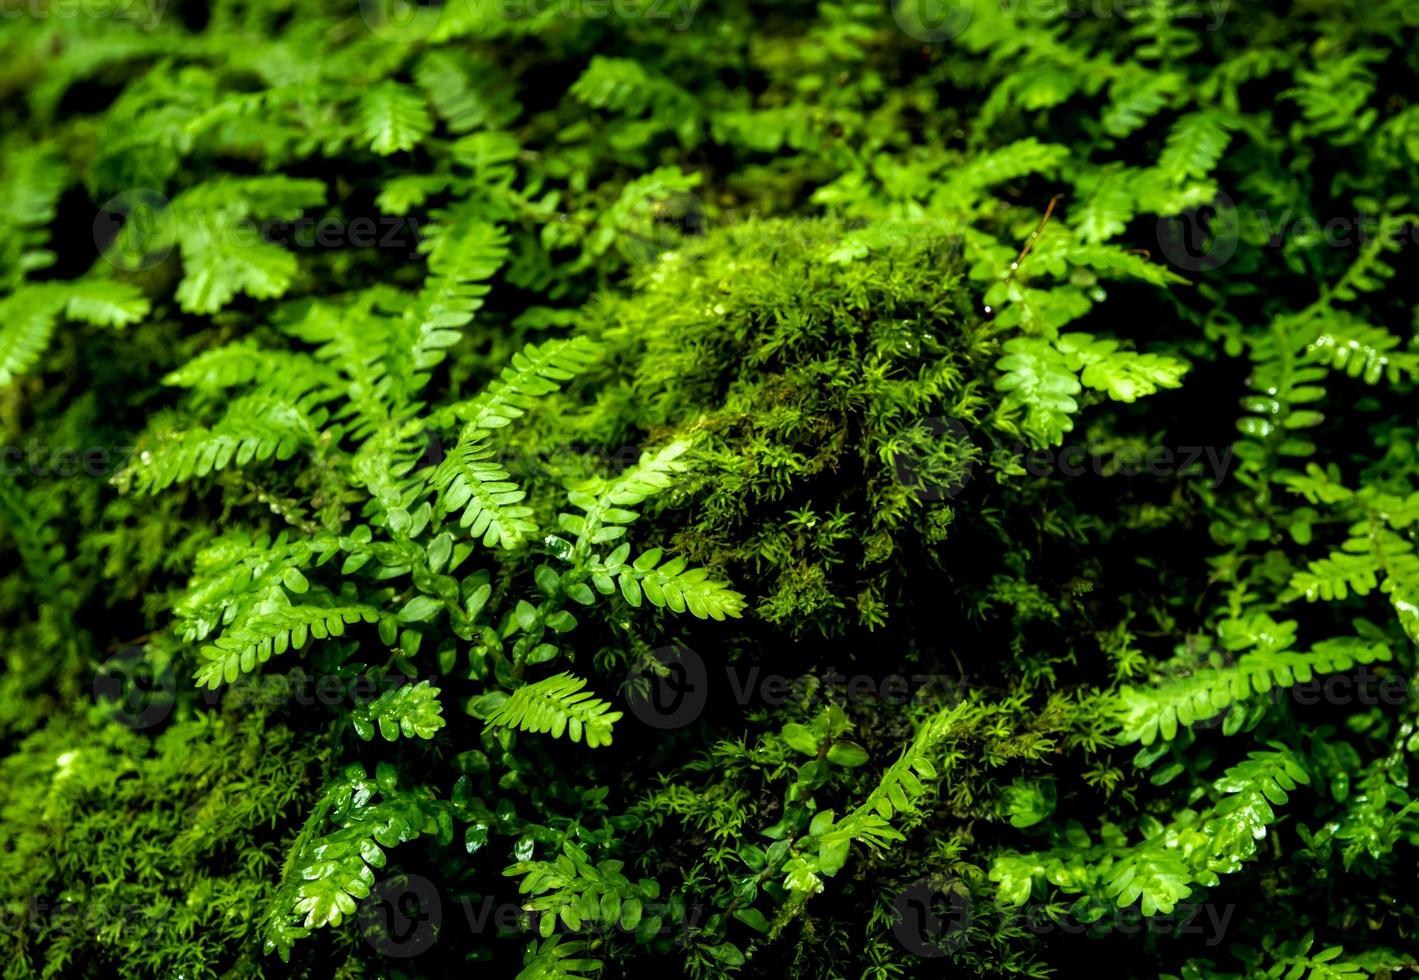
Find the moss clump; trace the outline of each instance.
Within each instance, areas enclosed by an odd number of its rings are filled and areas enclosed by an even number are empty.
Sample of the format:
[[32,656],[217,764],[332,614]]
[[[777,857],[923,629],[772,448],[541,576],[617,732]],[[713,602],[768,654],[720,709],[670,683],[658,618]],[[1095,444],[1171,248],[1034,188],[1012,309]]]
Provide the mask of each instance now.
[[756,597],[759,617],[793,633],[841,633],[845,628],[882,626],[900,595],[903,569],[931,559],[956,515],[949,499],[970,480],[983,455],[969,434],[983,424],[995,343],[965,281],[960,241],[928,225],[753,220],[687,240],[640,272],[631,292],[602,295],[585,313],[585,330],[608,347],[607,367],[583,383],[582,415],[564,414],[538,431],[544,457],[555,458],[561,445],[629,446],[672,430],[696,439],[694,472],[668,500],[665,527],[696,561],[723,569]]

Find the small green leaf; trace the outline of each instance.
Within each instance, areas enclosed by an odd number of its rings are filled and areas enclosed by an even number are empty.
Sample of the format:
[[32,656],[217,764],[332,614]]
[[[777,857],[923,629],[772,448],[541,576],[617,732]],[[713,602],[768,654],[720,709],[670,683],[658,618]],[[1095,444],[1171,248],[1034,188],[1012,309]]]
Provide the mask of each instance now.
[[857,743],[845,740],[836,742],[830,747],[826,756],[829,762],[846,767],[856,767],[865,764],[869,757],[866,749]]
[[425,622],[434,618],[444,606],[439,600],[429,596],[419,595],[409,600],[397,615],[399,621],[405,623]]

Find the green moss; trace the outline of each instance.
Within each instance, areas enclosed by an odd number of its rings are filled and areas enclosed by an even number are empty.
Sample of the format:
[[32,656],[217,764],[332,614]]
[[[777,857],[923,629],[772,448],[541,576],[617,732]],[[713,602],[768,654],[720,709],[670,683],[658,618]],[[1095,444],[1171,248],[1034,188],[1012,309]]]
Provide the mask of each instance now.
[[1410,786],[1419,608],[1419,471],[1412,255],[1419,135],[1413,5],[977,4],[942,21],[926,4],[733,0],[711,8],[247,0],[181,3],[137,12],[32,3],[0,33],[0,920],[7,976],[730,977],[1075,976],[1387,978],[1411,969],[1419,912],[1408,895],[1419,816]]

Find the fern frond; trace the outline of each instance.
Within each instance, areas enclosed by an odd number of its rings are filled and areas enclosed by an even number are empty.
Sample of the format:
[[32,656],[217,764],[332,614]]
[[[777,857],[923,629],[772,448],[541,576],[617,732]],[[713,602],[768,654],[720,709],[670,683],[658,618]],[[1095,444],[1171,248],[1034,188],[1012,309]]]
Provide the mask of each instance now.
[[470,51],[461,51],[456,55],[449,51],[437,50],[425,53],[413,70],[415,79],[450,132],[456,134],[470,132],[485,126],[495,130],[505,128],[519,113],[520,109],[506,76],[496,65]]
[[1165,148],[1158,161],[1157,169],[1170,180],[1180,183],[1190,178],[1201,179],[1208,177],[1216,167],[1230,139],[1231,123],[1227,116],[1219,111],[1203,110],[1185,115],[1176,121],[1168,134]]
[[175,295],[183,311],[201,314],[216,313],[241,293],[256,299],[270,299],[283,295],[295,279],[298,265],[294,254],[263,240],[247,219],[258,217],[289,219],[325,201],[325,186],[318,181],[273,176],[209,180],[188,190],[173,200],[169,216],[171,227],[182,249],[184,276]]
[[1180,854],[1172,850],[1141,848],[1116,863],[1105,892],[1116,901],[1119,907],[1126,907],[1141,899],[1141,909],[1144,915],[1170,914],[1178,902],[1191,894],[1192,870]]
[[1152,394],[1161,388],[1177,388],[1189,366],[1179,359],[1163,355],[1118,351],[1118,341],[1094,338],[1090,333],[1061,333],[1056,342],[1057,349],[1064,354],[1073,370],[1083,370],[1080,379],[1084,386],[1105,392],[1113,400],[1130,403],[1141,397]]
[[486,208],[465,204],[436,212],[437,221],[426,229],[418,244],[418,252],[425,255],[429,270],[438,275],[456,275],[466,282],[490,278],[505,261],[508,254],[508,240],[505,232],[498,226],[489,222]]
[[1382,591],[1388,594],[1401,626],[1412,641],[1419,644],[1419,554],[1409,553],[1392,556],[1388,561]]
[[501,370],[498,380],[490,383],[478,396],[450,407],[443,415],[465,420],[475,430],[502,427],[526,413],[535,399],[551,393],[595,363],[601,352],[600,344],[578,335],[572,338],[552,340],[539,345],[529,344],[513,357],[510,365]]
[[1338,318],[1327,323],[1320,333],[1308,345],[1306,351],[1311,359],[1374,384],[1385,378],[1393,385],[1406,376],[1412,379],[1419,375],[1419,353],[1397,350],[1401,340],[1383,328],[1355,320]]
[[556,739],[565,733],[574,742],[584,739],[587,745],[592,748],[611,744],[613,723],[622,717],[622,712],[610,711],[610,703],[594,698],[591,691],[585,691],[586,681],[567,673],[561,673],[517,689],[494,711],[485,719],[487,725],[498,727],[511,727],[538,733],[549,733]]
[[286,531],[273,537],[237,532],[220,537],[197,554],[192,580],[173,606],[174,615],[183,625],[182,637],[188,641],[205,640],[217,626],[230,624],[239,616],[246,618],[289,605],[288,594],[295,597],[308,591],[309,585],[301,570],[327,562],[342,549],[341,539],[330,533],[292,539]]
[[303,446],[314,445],[328,414],[323,410],[314,408],[309,401],[294,401],[258,390],[231,402],[224,417],[210,428],[197,428],[165,434],[155,446],[142,452],[120,477],[122,483],[152,494],[173,484],[221,470],[232,464],[245,465],[254,460],[289,459]]
[[1168,742],[1176,737],[1180,727],[1211,719],[1232,705],[1277,688],[1310,681],[1314,675],[1348,670],[1356,664],[1390,661],[1392,653],[1385,645],[1352,638],[1337,638],[1316,643],[1309,652],[1260,649],[1243,655],[1234,666],[1205,669],[1194,675],[1150,688],[1126,686],[1120,691],[1120,742],[1150,745],[1159,737]]
[[378,617],[378,610],[366,605],[339,606],[293,606],[268,612],[227,630],[213,643],[202,648],[201,655],[206,661],[193,675],[197,684],[214,689],[224,682],[233,682],[240,674],[253,672],[257,665],[291,649],[302,650],[310,640],[344,635],[346,624],[361,622],[374,623]]
[[1073,429],[1073,416],[1080,408],[1074,397],[1083,389],[1066,357],[1044,339],[1017,336],[1004,344],[1005,354],[995,363],[1002,376],[995,381],[995,389],[1004,393],[1001,411],[1024,410],[1025,418],[1022,428],[1035,446],[1040,447],[1060,444],[1065,433]]
[[54,330],[57,312],[52,304],[36,304],[26,290],[22,290],[0,301],[0,386],[7,385],[30,370],[48,347]]
[[373,738],[376,728],[386,741],[396,741],[401,734],[406,738],[432,739],[445,722],[442,716],[442,706],[437,697],[441,690],[425,680],[411,685],[405,685],[384,693],[370,703],[358,707],[352,712],[351,722],[358,735],[367,742]]
[[430,482],[437,492],[439,508],[448,515],[462,511],[460,523],[474,539],[482,538],[485,547],[515,548],[538,531],[531,507],[521,504],[527,494],[510,480],[508,471],[493,459],[496,453],[489,440],[489,433],[468,423],[455,446],[438,465]]
[[[446,844],[452,837],[452,821],[448,805],[432,798],[426,790],[399,791],[393,784],[392,773],[371,781],[361,766],[352,765],[328,788],[305,825],[288,858],[280,884],[267,907],[262,929],[265,952],[276,952],[287,961],[292,945],[318,927],[337,926],[355,913],[359,901],[368,897],[375,880],[374,870],[386,866],[385,849],[429,835]],[[335,828],[325,833],[327,822]],[[372,803],[377,794],[385,798]]]
[[408,339],[405,343],[409,362],[409,377],[400,380],[409,398],[427,383],[427,372],[443,361],[447,350],[462,338],[459,329],[470,323],[490,288],[484,281],[492,277],[505,261],[508,250],[508,236],[498,226],[484,223],[471,227],[459,240],[459,248],[441,253],[433,275],[404,315],[403,321],[407,326]]
[[327,389],[338,390],[338,378],[331,369],[306,355],[264,348],[249,340],[242,340],[204,351],[164,377],[163,383],[170,386],[191,389],[206,395],[214,395],[231,388],[257,384],[279,385],[285,395],[298,395]]
[[687,569],[684,557],[674,558],[657,567],[662,555],[661,549],[656,548],[643,553],[633,564],[619,567],[619,590],[631,606],[640,606],[643,594],[655,607],[667,608],[676,613],[688,612],[700,619],[710,618],[721,621],[727,616],[736,618],[741,615],[744,605],[744,595],[729,588],[726,583],[710,580],[708,569]]
[[374,153],[384,156],[413,149],[432,131],[433,125],[424,99],[409,87],[396,82],[385,82],[366,91],[360,100],[360,123],[364,137]]
[[105,280],[84,279],[65,282],[22,285],[17,291],[0,300],[0,386],[6,385],[32,368],[49,345],[57,320],[61,313],[69,319],[104,327],[123,327],[139,321],[149,313],[150,303],[134,285]]
[[603,964],[598,960],[582,956],[589,946],[583,941],[566,941],[558,936],[552,936],[539,942],[535,939],[529,943],[524,956],[524,966],[514,980],[588,980],[601,971]]
[[216,212],[208,215],[208,221],[180,222],[184,276],[176,291],[176,300],[186,313],[213,314],[225,307],[240,293],[256,299],[272,299],[283,295],[294,281],[298,268],[296,256],[282,248],[259,239],[250,228],[243,228],[238,218],[226,212]]
[[1214,784],[1215,789],[1228,795],[1214,807],[1203,823],[1203,866],[1208,874],[1235,873],[1245,859],[1254,855],[1269,826],[1278,819],[1271,805],[1284,805],[1288,800],[1287,794],[1301,784],[1310,784],[1309,774],[1297,757],[1288,750],[1250,752],[1245,761],[1231,767]]
[[1110,101],[1101,118],[1104,129],[1109,135],[1119,138],[1126,137],[1146,124],[1148,120],[1159,112],[1178,91],[1186,80],[1179,72],[1149,72],[1143,77],[1119,77],[1111,83],[1109,93]]
[[89,279],[70,282],[61,287],[65,297],[65,311],[68,318],[97,326],[122,327],[139,322],[149,313],[150,303],[140,290],[132,284],[107,280]]
[[1076,231],[1084,242],[1099,243],[1122,233],[1136,212],[1137,203],[1129,184],[1129,172],[1116,167],[1102,169],[1093,180],[1093,185],[1078,212],[1071,215]]
[[72,170],[49,145],[38,145],[16,150],[7,147],[0,165],[0,177],[6,190],[0,202],[0,292],[19,288],[27,275],[53,265],[55,254],[44,247],[50,239],[49,226],[54,219],[60,198],[73,176]]
[[1382,564],[1374,554],[1353,554],[1337,551],[1326,558],[1308,562],[1307,570],[1294,573],[1289,584],[1290,588],[1312,601],[1319,599],[1330,601],[1344,599],[1351,593],[1362,596],[1367,595],[1379,585]]

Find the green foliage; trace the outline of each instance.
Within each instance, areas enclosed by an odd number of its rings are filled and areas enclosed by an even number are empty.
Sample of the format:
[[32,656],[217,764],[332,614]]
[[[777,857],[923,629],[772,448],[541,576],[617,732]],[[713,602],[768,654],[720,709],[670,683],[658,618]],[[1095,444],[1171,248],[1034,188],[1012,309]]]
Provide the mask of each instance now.
[[[1200,5],[889,4],[738,1],[696,8],[186,0],[145,12],[28,4],[0,32],[0,774],[0,936],[6,977],[372,977],[383,976],[896,978],[951,974],[1039,978],[1099,972],[1184,978],[1397,976],[1415,969],[1412,879],[1419,810],[1411,784],[1419,614],[1419,362],[1412,257],[1419,175],[1416,18],[1407,4]],[[1197,907],[1231,910],[1213,943],[1188,930]],[[438,909],[406,907],[406,882],[430,884]]]
[[384,740],[395,741],[401,734],[407,738],[433,739],[445,722],[442,716],[442,706],[438,699],[440,689],[432,686],[425,680],[385,692],[371,702],[356,709],[351,715],[351,723],[362,739],[371,741],[377,728]]
[[586,681],[563,672],[519,688],[494,708],[480,707],[480,711],[487,711],[485,721],[489,726],[517,728],[526,731],[551,734],[556,739],[566,734],[573,743],[584,739],[589,748],[610,744],[612,726],[621,716],[621,712],[610,712],[610,703],[592,697],[590,692],[583,691]]

